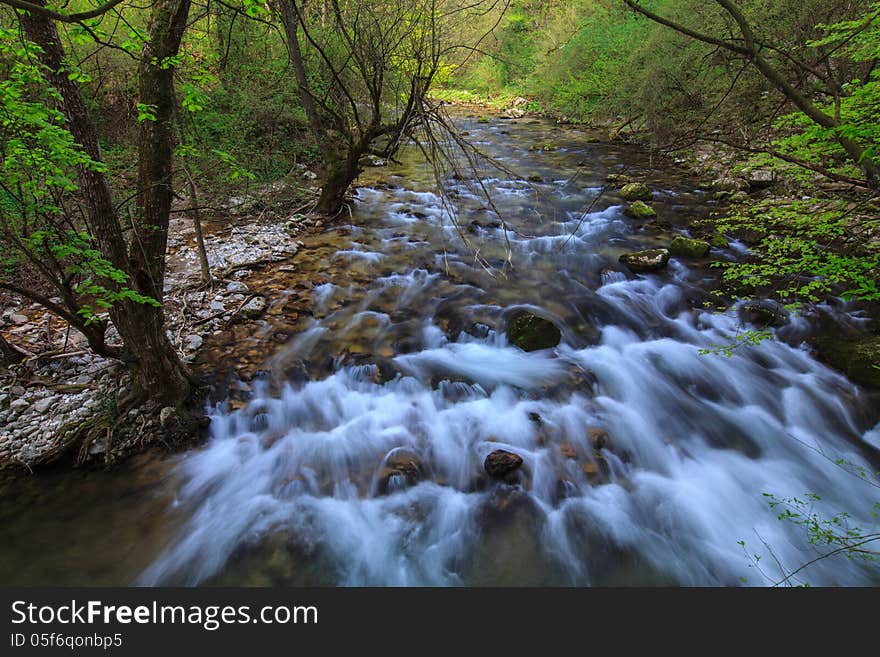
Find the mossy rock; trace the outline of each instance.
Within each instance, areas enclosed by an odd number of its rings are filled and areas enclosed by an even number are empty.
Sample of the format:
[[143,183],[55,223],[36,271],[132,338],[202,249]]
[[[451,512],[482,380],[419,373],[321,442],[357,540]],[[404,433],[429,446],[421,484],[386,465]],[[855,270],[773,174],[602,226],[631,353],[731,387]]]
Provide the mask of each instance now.
[[721,249],[725,249],[729,247],[729,242],[725,235],[717,234],[712,237],[710,241],[710,245],[714,248]]
[[620,256],[619,261],[625,265],[634,273],[641,273],[657,271],[663,268],[668,264],[670,253],[668,249],[653,249],[644,251],[627,253]]
[[813,341],[813,345],[816,349],[818,358],[822,361],[846,375],[852,382],[868,387],[880,389],[880,335],[873,335],[857,339],[847,336],[820,337]]
[[624,211],[625,214],[635,219],[649,219],[657,216],[657,212],[650,206],[642,201],[635,201],[627,207]]
[[708,254],[711,247],[708,242],[701,240],[688,238],[681,236],[676,236],[671,243],[669,249],[670,254],[676,256],[698,258],[704,257]]
[[628,201],[648,201],[652,200],[653,196],[649,188],[643,183],[630,183],[623,186],[620,191],[621,197]]
[[490,123],[490,119],[486,117],[480,117],[477,122],[480,124],[488,124]]
[[530,313],[523,312],[516,315],[509,322],[507,332],[510,343],[527,352],[557,347],[561,340],[561,331],[553,322]]

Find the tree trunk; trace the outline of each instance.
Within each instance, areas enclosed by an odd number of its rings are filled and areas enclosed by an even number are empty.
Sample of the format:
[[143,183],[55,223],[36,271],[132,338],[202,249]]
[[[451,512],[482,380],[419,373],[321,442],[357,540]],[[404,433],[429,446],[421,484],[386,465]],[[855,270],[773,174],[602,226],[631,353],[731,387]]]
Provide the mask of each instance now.
[[[167,154],[169,160],[165,165],[141,167],[139,186],[151,190],[146,195],[151,218],[158,222],[158,230],[143,231],[139,225],[132,240],[132,251],[139,254],[138,260],[132,262],[105,174],[85,167],[78,169],[80,192],[85,204],[87,226],[103,255],[113,266],[129,275],[131,288],[161,302],[164,265],[158,265],[159,253],[164,262],[168,220],[160,217],[164,207],[170,209],[170,199],[166,205],[160,195],[170,193],[170,145],[148,147],[147,159]],[[134,389],[134,402],[152,400],[160,404],[180,405],[190,394],[191,377],[165,334],[163,308],[127,300],[112,304],[110,318],[123,340],[122,358],[130,367]],[[62,108],[73,138],[94,161],[102,161],[96,129],[77,85],[68,75],[63,48],[53,21],[35,12],[20,14],[20,20],[29,40],[41,47],[40,61],[48,68],[48,80],[62,96]],[[166,0],[156,5],[154,14],[159,13],[170,3]],[[171,71],[160,80],[171,84]],[[140,101],[150,103],[154,96],[149,94]],[[160,175],[154,182],[146,179],[150,175]],[[111,282],[104,282],[111,289],[115,288]],[[188,0],[181,0],[188,10]]]
[[359,163],[360,153],[349,152],[346,156],[330,160],[328,173],[324,182],[316,209],[318,213],[328,216],[336,216],[341,212],[345,204],[345,196],[349,188],[361,173]]

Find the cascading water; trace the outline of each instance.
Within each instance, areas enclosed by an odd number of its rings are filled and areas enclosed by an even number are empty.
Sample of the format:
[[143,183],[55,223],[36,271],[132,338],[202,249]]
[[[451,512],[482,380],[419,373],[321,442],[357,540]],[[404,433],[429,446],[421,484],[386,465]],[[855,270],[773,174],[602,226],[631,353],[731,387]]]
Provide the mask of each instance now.
[[[611,201],[586,213],[577,211],[599,195],[599,186],[577,176],[539,185],[542,194],[511,180],[489,180],[504,225],[461,185],[456,191],[463,234],[452,225],[435,194],[392,185],[361,189],[348,241],[331,260],[343,273],[313,290],[315,323],[273,359],[269,376],[243,410],[214,412],[210,443],[182,460],[178,501],[186,524],[139,580],[143,584],[223,582],[366,585],[631,584],[721,585],[770,583],[818,555],[797,525],[777,519],[762,492],[782,497],[818,493],[817,513],[868,512],[873,490],[850,471],[877,457],[877,419],[864,392],[812,359],[800,342],[810,323],[798,318],[759,347],[739,347],[728,357],[700,352],[733,341],[741,328],[735,312],[713,313],[700,307],[713,274],[673,259],[667,272],[645,276],[627,275],[614,266],[622,249],[651,242]],[[516,308],[533,310],[562,326],[563,342],[556,350],[527,353],[509,345],[503,327],[506,314]],[[818,561],[798,580],[818,584],[876,584],[876,572],[857,560],[831,558]],[[512,450],[525,461],[515,485],[493,483],[482,471],[483,458],[496,449]],[[502,140],[497,125],[480,135],[502,160],[522,158],[529,131]],[[573,160],[592,157],[589,148],[573,145],[549,163],[529,162],[552,179],[571,173]],[[655,195],[668,215],[701,206],[704,198],[679,186]],[[474,250],[495,269],[480,266]],[[871,519],[853,518],[870,529]]]

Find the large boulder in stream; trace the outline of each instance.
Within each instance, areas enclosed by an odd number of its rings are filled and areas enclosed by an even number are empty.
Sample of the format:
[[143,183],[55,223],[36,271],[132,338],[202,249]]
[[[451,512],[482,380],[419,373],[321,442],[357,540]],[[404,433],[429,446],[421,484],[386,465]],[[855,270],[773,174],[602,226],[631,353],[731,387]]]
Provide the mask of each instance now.
[[739,314],[740,320],[744,323],[761,329],[768,328],[778,328],[787,324],[790,318],[788,311],[780,303],[767,299],[758,299],[748,301],[742,304],[739,309]]
[[818,359],[843,373],[853,382],[871,388],[880,389],[880,334],[859,337],[825,336],[812,340]]
[[551,321],[527,312],[520,312],[513,316],[508,324],[507,332],[510,343],[528,352],[552,348],[558,346],[561,340],[561,330]]
[[681,257],[700,258],[705,257],[709,253],[711,246],[709,243],[703,240],[687,238],[682,236],[676,236],[672,241],[669,248],[670,255]]
[[523,461],[522,457],[512,452],[504,450],[495,450],[488,455],[484,461],[484,468],[487,474],[494,478],[503,479],[512,474],[523,465]]
[[620,191],[621,197],[628,201],[648,201],[652,200],[653,196],[649,188],[643,183],[630,183],[623,186]]
[[643,273],[657,271],[667,266],[670,256],[670,252],[666,249],[659,248],[636,252],[627,253],[620,256],[619,261],[630,269],[633,273]]

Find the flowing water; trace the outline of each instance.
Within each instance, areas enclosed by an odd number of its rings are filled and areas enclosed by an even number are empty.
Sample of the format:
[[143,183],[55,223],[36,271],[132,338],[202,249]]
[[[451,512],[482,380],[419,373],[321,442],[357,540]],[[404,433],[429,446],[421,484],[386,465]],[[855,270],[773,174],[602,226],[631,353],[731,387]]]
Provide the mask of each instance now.
[[[450,179],[458,210],[457,228],[432,188],[429,170],[410,152],[400,166],[373,171],[359,193],[351,222],[313,239],[307,265],[320,280],[307,291],[312,315],[300,319],[291,342],[273,347],[242,408],[213,407],[210,439],[204,446],[171,460],[150,459],[127,472],[42,478],[38,493],[21,492],[0,502],[2,582],[275,585],[707,585],[766,584],[819,555],[796,524],[778,519],[763,492],[785,497],[818,494],[813,510],[827,516],[846,510],[864,531],[874,527],[870,506],[880,496],[852,470],[876,471],[880,438],[876,399],[813,359],[802,341],[822,322],[824,331],[856,326],[864,320],[842,307],[820,307],[809,317],[795,318],[768,343],[736,349],[730,357],[700,351],[732,342],[742,330],[736,311],[714,312],[709,295],[718,275],[704,263],[674,259],[663,273],[636,276],[616,264],[623,251],[661,245],[714,207],[693,180],[657,169],[640,153],[587,140],[578,131],[532,121],[482,123],[461,119],[475,142],[506,165],[542,181],[525,184],[495,170],[484,177],[500,215],[489,209],[467,180]],[[620,198],[601,189],[608,172],[622,171],[647,178],[668,231],[647,230],[623,214]],[[526,353],[508,344],[505,322],[518,309],[538,313],[562,327],[562,343],[554,350]],[[817,561],[797,581],[834,585],[879,584],[876,566],[841,557]],[[497,448],[515,452],[525,460],[515,482],[499,484],[482,473],[483,460]],[[735,243],[718,257],[733,258],[743,247]]]

